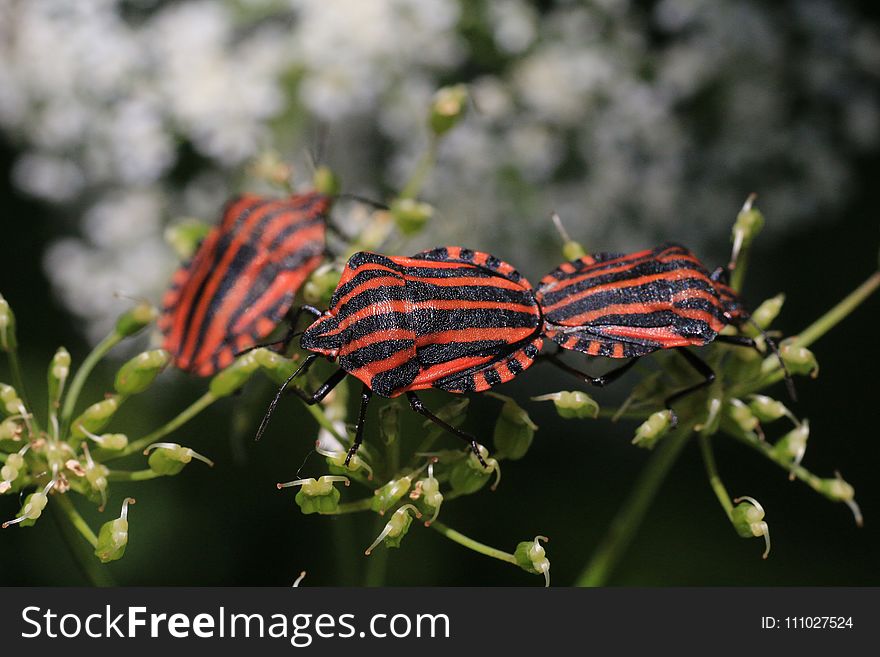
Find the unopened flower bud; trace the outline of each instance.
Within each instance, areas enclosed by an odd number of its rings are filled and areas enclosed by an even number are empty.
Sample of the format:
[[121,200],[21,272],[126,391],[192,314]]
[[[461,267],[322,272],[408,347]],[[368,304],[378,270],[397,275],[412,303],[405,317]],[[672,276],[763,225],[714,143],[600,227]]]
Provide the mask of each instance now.
[[107,493],[109,469],[105,465],[95,462],[92,457],[87,444],[83,442],[82,447],[86,459],[83,469],[83,473],[93,493],[90,497],[95,497],[100,499],[100,505],[99,510],[103,510],[107,500]]
[[316,191],[327,196],[334,196],[338,194],[340,190],[340,181],[333,171],[325,165],[321,165],[316,168],[313,178],[313,186]]
[[210,225],[200,220],[192,218],[186,218],[165,229],[164,236],[165,241],[172,247],[179,259],[185,261],[190,259],[194,254],[211,229]]
[[24,405],[17,392],[13,387],[7,384],[0,383],[0,410],[8,415],[24,415],[26,412]]
[[738,399],[734,398],[730,399],[725,409],[726,414],[741,431],[748,433],[756,433],[760,425],[758,418],[753,413],[750,407]]
[[[801,423],[796,426],[778,441],[773,447],[773,451],[777,456],[790,461],[792,466],[796,466],[800,464],[806,451],[808,436],[809,438],[809,422],[805,418]],[[789,478],[793,480],[796,477],[792,471]]]
[[392,201],[390,209],[391,215],[401,233],[408,236],[419,233],[424,227],[433,215],[433,207],[426,203],[409,198],[402,198]]
[[153,306],[146,302],[141,302],[118,318],[115,327],[115,333],[122,337],[127,337],[133,335],[141,330],[154,320],[158,315],[158,310]]
[[117,433],[97,435],[90,432],[86,435],[103,449],[117,451],[124,449],[128,444],[128,438],[125,434]]
[[76,438],[84,438],[90,433],[96,433],[103,429],[109,422],[118,409],[121,403],[121,399],[119,395],[111,395],[105,399],[86,408],[81,415],[74,420],[71,426],[71,434]]
[[545,586],[549,588],[550,582],[550,563],[544,548],[539,541],[549,542],[549,538],[539,535],[532,541],[519,542],[514,553],[517,563],[521,568],[527,572],[534,574],[543,574],[545,578]]
[[128,361],[118,370],[115,380],[115,388],[118,393],[128,395],[140,393],[147,389],[171,361],[171,355],[162,348],[141,353]]
[[751,314],[751,318],[754,323],[762,329],[767,329],[779,314],[785,300],[785,295],[781,293],[766,300],[758,306],[758,308]]
[[381,515],[394,506],[409,490],[412,484],[412,477],[408,475],[396,479],[392,479],[380,488],[375,491],[371,504],[371,509]]
[[855,494],[853,486],[844,480],[838,471],[834,479],[822,479],[818,491],[831,500],[844,502],[852,510],[857,527],[863,526],[863,517],[859,507],[855,500]]
[[49,403],[52,408],[57,408],[61,394],[69,374],[71,359],[69,352],[63,347],[59,347],[50,363],[47,375],[47,379],[49,396]]
[[754,194],[749,196],[738,215],[734,224],[731,237],[734,244],[733,249],[733,259],[734,261],[743,248],[747,247],[762,229],[765,221],[761,212],[753,207],[755,196]]
[[8,303],[0,293],[0,350],[6,351],[10,351],[17,348],[15,316]]
[[553,401],[559,416],[567,419],[580,418],[597,418],[599,411],[599,405],[591,396],[582,391],[561,391],[559,392],[542,395],[532,398],[533,401]]
[[17,490],[16,481],[26,470],[25,462],[22,453],[13,453],[8,455],[6,461],[0,469],[0,495],[11,490]]
[[414,499],[421,498],[428,509],[434,509],[433,516],[424,523],[427,528],[435,521],[438,516],[444,497],[440,490],[440,485],[438,480],[434,476],[433,471],[434,463],[428,464],[428,476],[417,483],[417,487],[418,495],[411,493],[409,498]]
[[562,253],[565,260],[570,261],[578,260],[586,255],[586,251],[581,244],[573,240],[568,233],[563,224],[560,215],[554,212],[551,217],[552,220],[563,241]]
[[117,560],[123,557],[128,541],[128,531],[129,527],[127,518],[129,505],[135,504],[135,499],[128,497],[123,502],[120,517],[103,524],[99,530],[96,547],[94,552],[96,556],[102,563],[106,563]]
[[636,430],[632,443],[641,447],[652,449],[660,439],[667,434],[672,427],[673,414],[669,408],[664,410],[655,412],[644,421]]
[[721,395],[711,391],[706,406],[707,411],[705,420],[695,425],[694,430],[705,436],[713,435],[719,428],[721,420],[721,411],[723,407],[723,401]]
[[340,281],[341,273],[336,264],[332,262],[319,266],[309,278],[303,287],[303,298],[307,303],[325,305],[328,303]]
[[[326,449],[322,447],[319,440],[316,444],[316,452],[326,457],[328,464],[343,471],[356,472],[362,469],[367,473],[367,478],[372,481],[373,475],[373,471],[370,465],[356,453],[352,455],[350,459],[348,457],[348,451],[343,449]],[[346,460],[349,460],[346,466]]]
[[523,457],[531,446],[537,426],[530,418],[527,412],[512,399],[506,398],[494,428],[493,438],[494,444],[500,458],[507,458],[511,460],[517,460]]
[[0,440],[5,440],[20,441],[24,429],[22,424],[17,418],[8,418],[0,422]]
[[220,398],[230,396],[242,387],[259,367],[256,355],[252,351],[244,354],[234,361],[231,365],[214,376],[209,383],[209,390],[215,397]]
[[750,395],[748,405],[751,411],[760,422],[772,422],[784,416],[793,417],[791,413],[783,403],[768,396],[757,394]]
[[495,491],[501,480],[500,466],[496,458],[488,458],[489,452],[483,445],[477,445],[486,467],[484,467],[473,451],[469,451],[467,457],[457,462],[453,467],[450,474],[450,485],[457,494],[471,494],[481,489],[489,481],[494,471],[496,479],[490,489]]
[[278,489],[300,486],[301,487],[296,496],[295,501],[304,514],[318,513],[323,514],[333,513],[337,510],[340,497],[340,492],[335,488],[334,483],[341,482],[346,486],[350,485],[349,479],[343,476],[325,475],[317,479],[309,478],[276,484]]
[[[818,377],[819,367],[816,357],[808,348],[794,344],[789,341],[784,341],[779,347],[779,354],[791,374],[807,374],[812,378]],[[774,355],[765,359],[762,369],[765,372],[774,370],[779,363]]]
[[732,500],[736,504],[731,513],[731,521],[738,534],[743,538],[760,537],[764,536],[766,549],[762,556],[765,560],[768,556],[771,548],[768,524],[763,519],[765,515],[764,509],[757,500],[748,496],[743,496]]
[[32,493],[25,498],[24,502],[15,519],[4,522],[1,527],[4,529],[15,524],[20,524],[22,527],[34,525],[36,521],[41,515],[48,502],[48,494],[55,485],[57,480],[52,479],[43,490]]
[[144,450],[144,454],[149,456],[148,463],[150,468],[158,474],[168,476],[177,474],[194,458],[205,463],[210,467],[214,465],[213,461],[189,448],[173,443],[163,443],[152,443]]
[[467,107],[468,93],[467,87],[463,84],[458,84],[441,88],[435,93],[430,110],[429,124],[434,134],[439,136],[447,132],[455,126],[464,115]]
[[369,556],[374,549],[382,542],[389,548],[395,548],[399,547],[402,539],[407,533],[412,522],[412,517],[410,511],[418,518],[422,517],[421,513],[413,504],[406,504],[397,509],[386,524],[383,530],[376,539],[365,551],[365,555]]
[[269,349],[260,347],[251,351],[258,365],[273,383],[280,385],[284,383],[293,373],[299,364],[299,362]]

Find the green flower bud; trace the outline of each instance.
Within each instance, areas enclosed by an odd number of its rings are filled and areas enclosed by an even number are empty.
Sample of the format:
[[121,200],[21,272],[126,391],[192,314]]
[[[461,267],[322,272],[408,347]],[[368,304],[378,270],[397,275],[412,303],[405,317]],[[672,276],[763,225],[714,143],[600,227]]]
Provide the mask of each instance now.
[[410,198],[403,198],[392,201],[390,209],[391,215],[401,233],[408,236],[417,234],[421,231],[433,215],[433,207],[426,203],[417,201]]
[[545,586],[549,588],[550,582],[550,562],[540,541],[548,542],[549,538],[539,535],[532,541],[519,542],[514,554],[517,563],[524,571],[534,574],[543,574],[545,578]]
[[22,453],[13,453],[8,455],[6,461],[0,469],[0,495],[10,491],[17,491],[24,482],[25,478],[21,476],[27,469]]
[[855,501],[855,494],[853,486],[844,480],[839,472],[835,472],[835,478],[831,479],[821,479],[818,491],[833,501],[840,501],[846,503],[853,513],[856,524],[859,528],[863,526],[863,517],[858,505]]
[[751,315],[751,319],[758,326],[763,329],[767,329],[779,314],[785,300],[785,295],[781,293],[764,301],[758,307]]
[[185,261],[190,259],[194,255],[201,243],[211,230],[211,226],[204,222],[193,218],[186,218],[167,228],[164,233],[164,240],[170,245],[177,255],[179,259]]
[[455,126],[464,115],[467,107],[468,93],[467,87],[463,84],[458,84],[441,88],[435,93],[430,110],[429,124],[434,134],[439,136],[447,132]]
[[313,186],[316,191],[327,196],[336,196],[340,191],[340,183],[338,178],[329,167],[323,165],[316,168],[313,178]]
[[481,464],[475,453],[469,451],[467,458],[460,460],[454,465],[450,474],[450,484],[453,490],[459,495],[471,494],[481,489],[488,481],[494,471],[496,478],[490,490],[495,490],[500,482],[501,476],[500,465],[496,459],[488,457],[489,452],[483,445],[477,445],[487,467]]
[[743,496],[732,500],[736,505],[731,512],[731,521],[735,529],[740,536],[745,538],[758,537],[764,536],[766,548],[761,558],[767,559],[770,551],[769,525],[763,520],[765,514],[764,509],[757,500],[748,496]]
[[760,422],[772,422],[784,416],[793,417],[791,413],[784,404],[765,395],[755,394],[750,395],[748,404],[751,411]]
[[5,440],[20,441],[24,428],[22,424],[18,419],[13,418],[9,418],[0,422],[0,440]]
[[284,483],[278,483],[276,488],[281,489],[290,487],[301,486],[300,490],[295,497],[295,501],[304,514],[331,514],[337,510],[340,497],[340,493],[334,486],[334,482],[343,482],[345,486],[350,486],[350,481],[346,476],[324,475],[317,479],[311,478],[302,479]]
[[348,457],[348,450],[332,450],[321,448],[319,441],[316,445],[316,452],[325,457],[329,466],[337,468],[341,471],[356,472],[362,469],[367,473],[368,480],[372,480],[373,476],[373,471],[370,465],[357,453],[353,454],[346,465],[345,462]]
[[730,399],[725,409],[726,414],[735,424],[740,429],[744,432],[749,433],[757,432],[760,428],[760,424],[758,419],[752,412],[751,408],[739,399]]
[[24,502],[15,519],[5,522],[0,526],[4,529],[15,524],[20,524],[22,527],[35,525],[36,521],[41,515],[48,502],[48,494],[55,485],[57,480],[53,479],[46,486],[43,490],[32,493],[25,498]]
[[589,418],[593,419],[598,417],[599,409],[599,405],[591,396],[584,392],[580,391],[559,391],[561,392],[551,393],[535,397],[531,397],[533,401],[553,401],[559,416],[568,419],[581,418]]
[[699,432],[703,435],[708,436],[712,435],[718,430],[721,420],[721,411],[723,407],[723,403],[721,394],[711,393],[706,405],[707,411],[706,419],[694,427],[695,431]]
[[273,383],[280,385],[284,383],[293,373],[299,364],[299,362],[269,349],[260,347],[251,351],[258,365]]
[[554,212],[551,217],[556,228],[563,240],[563,246],[562,250],[563,256],[567,261],[572,261],[577,260],[585,256],[586,252],[581,244],[571,239],[565,228],[559,215]]
[[[99,510],[103,511],[107,498],[107,493],[109,469],[105,465],[95,462],[86,443],[82,443],[82,448],[85,458],[85,463],[82,467],[82,473],[89,485],[91,492],[90,499],[96,499],[100,500],[100,505]],[[50,463],[54,461],[62,462],[63,456],[59,454],[58,456],[49,458]]]
[[129,527],[127,518],[129,505],[135,504],[135,499],[128,497],[123,501],[120,518],[104,523],[99,530],[96,547],[94,552],[97,558],[103,563],[108,563],[119,559],[123,557],[128,541],[128,531]]
[[118,318],[115,327],[115,333],[119,336],[124,337],[128,337],[137,333],[153,321],[158,315],[158,310],[153,306],[146,302],[141,302]]
[[[809,433],[809,422],[804,418],[803,422],[797,425],[777,442],[773,447],[773,451],[779,458],[791,461],[792,467],[799,465],[802,460],[806,450]],[[792,481],[795,477],[794,471],[789,475]]]
[[428,464],[428,477],[418,481],[414,492],[410,494],[410,499],[417,499],[422,498],[426,507],[434,509],[432,517],[424,523],[427,528],[435,521],[438,515],[445,496],[440,492],[439,481],[433,476],[433,469],[434,463]]
[[0,383],[0,411],[4,412],[8,415],[26,415],[26,410],[22,401],[13,387],[4,383]]
[[732,235],[734,259],[742,249],[748,246],[754,238],[759,234],[763,227],[765,221],[761,212],[753,207],[753,203],[756,195],[752,194],[747,199],[737,217],[732,230]]
[[158,474],[169,476],[177,474],[194,458],[205,463],[211,468],[215,464],[209,459],[191,449],[175,443],[162,443],[153,443],[146,448],[143,453],[149,456],[148,463],[150,468]]
[[537,426],[530,418],[526,411],[522,408],[512,399],[502,397],[505,401],[494,428],[493,439],[499,458],[507,458],[513,460],[517,460],[523,457],[531,446]]
[[303,287],[303,298],[307,303],[315,305],[327,305],[340,280],[341,274],[335,262],[330,262],[322,265],[315,270]]
[[659,439],[666,435],[671,428],[673,415],[671,409],[667,409],[653,413],[637,429],[631,444],[650,449],[654,447]]
[[413,504],[406,504],[396,510],[387,523],[382,531],[376,539],[365,551],[365,555],[369,556],[374,549],[382,542],[389,548],[395,548],[399,547],[402,539],[407,533],[412,522],[412,517],[409,513],[411,510],[417,519],[423,516]]
[[259,367],[259,363],[253,351],[250,351],[236,359],[231,365],[214,376],[209,383],[209,390],[215,397],[220,398],[230,396],[245,384]]
[[97,435],[90,432],[86,435],[103,449],[117,451],[124,449],[128,444],[128,437],[124,434],[117,433]]
[[63,347],[59,347],[54,355],[49,367],[47,375],[47,380],[49,396],[49,405],[55,410],[58,406],[60,397],[70,371],[71,357],[68,351]]
[[[807,374],[812,378],[818,377],[819,367],[816,357],[810,350],[805,347],[794,344],[790,341],[784,341],[779,347],[779,354],[791,374]],[[775,370],[778,365],[778,361],[775,355],[766,358],[762,366],[762,371],[765,373]]]
[[111,395],[105,399],[86,408],[81,415],[74,420],[71,426],[71,433],[73,437],[83,439],[90,433],[95,433],[101,430],[107,425],[122,403],[122,398],[118,395]]
[[118,370],[115,380],[115,388],[118,393],[126,395],[137,394],[147,389],[171,361],[171,355],[163,349],[157,349],[143,352],[128,361]]
[[4,351],[11,351],[17,348],[16,329],[16,325],[14,313],[5,298],[0,293],[0,348]]
[[379,425],[380,435],[386,445],[391,445],[399,440],[400,432],[400,406],[395,400],[380,409],[379,416]]
[[394,506],[409,490],[412,484],[412,477],[407,475],[400,478],[391,480],[374,492],[374,496],[371,503],[371,509],[381,515]]

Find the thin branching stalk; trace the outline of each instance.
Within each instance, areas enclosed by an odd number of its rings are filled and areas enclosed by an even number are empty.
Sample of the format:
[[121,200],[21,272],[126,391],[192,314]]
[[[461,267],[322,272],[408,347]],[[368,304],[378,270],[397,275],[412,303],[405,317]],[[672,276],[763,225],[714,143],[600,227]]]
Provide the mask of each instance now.
[[55,495],[49,505],[70,551],[79,568],[92,586],[110,587],[116,584],[107,570],[95,558],[93,550],[97,544],[97,538],[81,515],[77,512],[71,500],[65,495]]
[[489,557],[510,563],[518,566],[518,564],[514,555],[481,543],[449,527],[441,522],[435,521],[429,526],[433,529],[452,541],[474,551]]
[[97,344],[87,356],[77,371],[72,380],[62,408],[61,417],[61,430],[60,435],[66,436],[72,416],[81,391],[89,375],[100,360],[117,344],[122,340],[123,336],[115,332],[107,336]]

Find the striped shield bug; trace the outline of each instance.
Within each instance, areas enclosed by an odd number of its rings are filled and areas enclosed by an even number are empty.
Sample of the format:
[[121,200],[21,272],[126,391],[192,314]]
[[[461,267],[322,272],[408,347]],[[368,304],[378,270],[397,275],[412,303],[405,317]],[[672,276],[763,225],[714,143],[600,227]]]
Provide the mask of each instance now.
[[320,263],[324,254],[328,214],[333,198],[317,191],[280,198],[269,198],[252,194],[241,195],[228,202],[219,225],[210,231],[191,260],[176,272],[163,299],[163,310],[158,325],[164,336],[163,348],[171,353],[177,367],[201,376],[209,376],[231,364],[236,354],[253,346],[272,332],[291,307],[297,290]]
[[510,265],[488,254],[459,247],[441,247],[409,257],[386,256],[362,251],[350,257],[326,312],[304,307],[317,318],[301,335],[300,346],[311,353],[275,395],[257,433],[259,439],[286,387],[321,356],[337,363],[341,368],[311,395],[294,386],[292,390],[308,404],[319,402],[348,374],[363,382],[361,404],[353,442],[345,463],[350,460],[361,443],[367,406],[373,394],[389,398],[406,395],[412,409],[468,443],[485,467],[474,437],[446,423],[425,407],[415,391],[432,388],[458,393],[483,391],[510,380],[532,365],[542,345],[543,322],[539,306],[529,282]]
[[[545,319],[545,336],[564,349],[579,351],[587,355],[629,360],[626,364],[599,377],[592,377],[571,367],[552,354],[546,357],[550,362],[593,385],[606,385],[625,373],[640,357],[658,350],[675,348],[704,379],[700,382],[673,394],[666,401],[667,409],[677,400],[710,384],[715,378],[714,370],[686,347],[699,347],[715,341],[757,348],[756,342],[746,335],[728,335],[719,333],[727,324],[740,328],[751,319],[736,293],[726,282],[731,266],[710,272],[692,252],[680,245],[670,244],[629,254],[603,253],[588,255],[562,264],[541,280],[535,292]],[[775,343],[764,334],[767,345],[778,356]],[[786,370],[790,393],[794,393]]]

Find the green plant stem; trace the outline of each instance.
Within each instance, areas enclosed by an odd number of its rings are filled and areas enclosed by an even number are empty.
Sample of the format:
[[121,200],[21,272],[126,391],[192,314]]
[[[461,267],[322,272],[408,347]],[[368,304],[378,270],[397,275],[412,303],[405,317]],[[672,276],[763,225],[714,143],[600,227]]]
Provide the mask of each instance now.
[[117,344],[124,338],[120,335],[114,332],[102,339],[87,356],[73,378],[62,408],[61,417],[61,436],[66,436],[75,407],[83,386],[89,375],[99,361]]
[[451,528],[440,522],[436,521],[429,526],[433,529],[452,541],[467,548],[486,556],[516,565],[518,565],[514,555],[481,543]]
[[729,519],[732,519],[733,503],[727,490],[717,470],[717,466],[709,436],[699,434],[698,439],[700,448],[706,469],[710,485]]
[[681,450],[687,442],[693,428],[693,422],[681,426],[662,441],[639,477],[629,497],[614,519],[608,531],[586,567],[575,581],[575,586],[600,586],[604,585],[631,542],[645,515]]
[[[389,550],[386,548],[373,551],[370,555],[368,561],[364,579],[364,586],[369,587],[379,587],[384,585],[387,572],[387,566],[389,554]],[[377,516],[374,525],[373,535],[378,535],[385,528],[386,520],[381,516]]]
[[164,425],[146,436],[130,443],[125,449],[116,451],[106,450],[96,450],[93,454],[95,460],[105,462],[124,457],[142,450],[150,444],[171,433],[190,420],[218,399],[212,392],[207,392],[174,418]]
[[[33,412],[28,400],[27,393],[22,374],[22,370],[18,356],[17,348],[12,348],[7,352],[10,366],[12,381],[18,395],[25,407]],[[33,422],[36,422],[35,418],[31,418]]]
[[738,436],[734,434],[730,434],[739,441],[753,449],[782,468],[801,481],[805,483],[817,492],[823,493],[823,479],[814,474],[802,466],[793,464],[789,458],[777,453],[769,443],[763,441],[750,439],[744,436]]
[[372,510],[371,509],[373,498],[366,498],[352,502],[338,504],[337,508],[335,511],[324,514],[327,515],[338,515]]
[[318,404],[304,404],[309,413],[313,416],[320,426],[328,431],[342,444],[351,444],[351,439],[340,434],[326,415],[323,408]]
[[92,586],[114,586],[115,583],[109,573],[97,560],[92,551],[97,546],[97,537],[66,495],[54,495],[49,505],[70,551],[80,569]]
[[413,199],[417,197],[428,175],[435,163],[437,154],[438,140],[437,136],[432,133],[429,138],[429,142],[425,153],[423,154],[412,175],[398,196],[399,199]]
[[109,481],[145,481],[161,477],[165,475],[157,473],[151,469],[142,469],[144,470],[132,471],[110,471],[107,477]]

